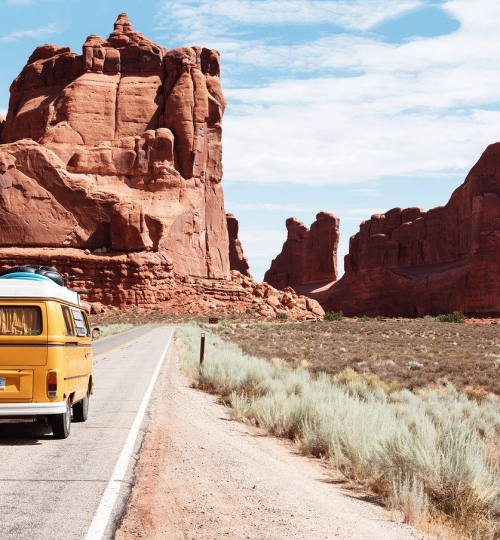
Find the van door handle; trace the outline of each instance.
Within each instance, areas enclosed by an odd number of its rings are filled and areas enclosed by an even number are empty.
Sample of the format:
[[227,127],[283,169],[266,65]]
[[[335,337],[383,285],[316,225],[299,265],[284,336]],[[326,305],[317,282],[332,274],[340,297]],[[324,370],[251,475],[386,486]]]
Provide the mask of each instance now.
[[64,344],[69,345],[77,346],[78,344],[78,342],[69,341]]

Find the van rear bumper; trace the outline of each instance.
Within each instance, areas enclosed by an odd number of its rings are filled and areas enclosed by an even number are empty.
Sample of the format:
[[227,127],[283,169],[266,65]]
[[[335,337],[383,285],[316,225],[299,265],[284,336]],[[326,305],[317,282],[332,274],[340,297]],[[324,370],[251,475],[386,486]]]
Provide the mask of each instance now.
[[43,416],[55,414],[62,414],[66,412],[66,402],[50,402],[48,403],[0,403],[0,418],[8,416],[8,417],[17,416],[34,416],[36,415]]

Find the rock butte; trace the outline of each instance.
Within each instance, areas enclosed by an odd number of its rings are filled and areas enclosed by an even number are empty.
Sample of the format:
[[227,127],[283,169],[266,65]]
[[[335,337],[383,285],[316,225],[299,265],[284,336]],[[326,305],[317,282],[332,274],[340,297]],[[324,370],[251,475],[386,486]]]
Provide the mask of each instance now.
[[337,250],[339,238],[339,219],[332,214],[321,212],[316,215],[316,220],[309,229],[294,217],[287,219],[286,224],[288,235],[281,252],[272,262],[270,269],[265,274],[264,281],[277,288],[282,289],[287,286],[298,287],[305,285],[336,281],[337,277]]
[[93,250],[104,248],[114,251],[141,252],[161,252],[179,273],[227,279],[229,275],[228,239],[221,182],[221,123],[225,102],[220,85],[218,52],[196,47],[167,51],[133,30],[126,16],[122,13],[107,41],[97,36],[88,36],[81,56],[56,45],[44,45],[36,49],[12,85],[8,112],[1,139],[0,157],[1,190],[0,211],[1,245],[6,246],[68,247]]
[[[50,264],[67,273],[78,275],[78,284],[91,290],[91,303],[150,307],[159,302],[173,302],[185,293],[194,297],[189,306],[195,306],[201,290],[224,299],[235,311],[252,302],[256,309],[268,309],[271,317],[284,308],[297,318],[314,317],[323,310],[318,305],[288,297],[264,284],[265,293],[250,279],[231,271],[229,238],[221,184],[222,174],[221,122],[226,103],[220,84],[219,52],[201,47],[186,47],[168,51],[134,30],[125,14],[120,14],[108,39],[89,35],[80,55],[57,45],[37,46],[20,75],[12,83],[8,114],[4,123],[0,118],[0,259],[2,267],[18,264]],[[240,249],[239,262],[244,260]]]
[[347,315],[379,315],[411,317],[459,311],[472,314],[499,314],[500,307],[500,143],[489,146],[460,187],[455,190],[447,204],[424,212],[419,208],[396,208],[362,223],[359,232],[350,239],[349,253],[345,258],[345,274],[331,289],[331,293],[323,306],[328,312],[341,310]]
[[250,276],[248,260],[244,256],[241,242],[238,237],[239,229],[239,225],[237,219],[233,214],[229,213],[226,216],[229,238],[229,257],[231,270],[236,270],[245,276]]

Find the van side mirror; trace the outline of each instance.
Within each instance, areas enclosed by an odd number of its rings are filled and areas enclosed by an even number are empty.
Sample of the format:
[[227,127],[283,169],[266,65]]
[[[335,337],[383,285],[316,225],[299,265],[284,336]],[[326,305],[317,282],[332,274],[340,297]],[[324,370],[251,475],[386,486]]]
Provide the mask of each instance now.
[[91,334],[92,340],[96,340],[100,338],[100,329],[97,327],[93,328],[92,329]]

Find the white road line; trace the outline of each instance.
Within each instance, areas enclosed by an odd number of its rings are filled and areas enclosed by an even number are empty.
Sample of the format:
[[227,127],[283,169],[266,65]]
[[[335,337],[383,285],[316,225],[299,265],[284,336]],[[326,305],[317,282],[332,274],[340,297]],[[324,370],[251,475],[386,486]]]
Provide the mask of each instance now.
[[133,455],[134,448],[138,433],[156,381],[164,361],[173,336],[173,330],[158,363],[147,390],[142,401],[133,424],[117,462],[107,487],[103,494],[98,508],[95,514],[85,537],[85,540],[101,540],[104,535],[123,481],[131,458]]

